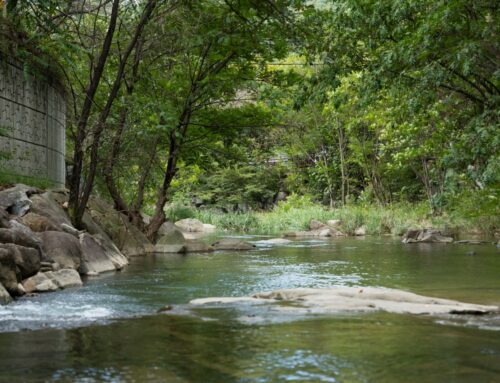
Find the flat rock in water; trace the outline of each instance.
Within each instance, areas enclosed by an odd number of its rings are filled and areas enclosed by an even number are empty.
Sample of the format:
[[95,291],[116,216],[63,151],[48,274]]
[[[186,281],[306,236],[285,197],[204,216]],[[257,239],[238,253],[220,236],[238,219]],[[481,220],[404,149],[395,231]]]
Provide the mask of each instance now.
[[225,239],[221,239],[221,240],[214,243],[212,245],[215,249],[216,250],[237,250],[241,251],[254,249],[255,247],[256,246],[248,242],[237,239],[227,238]]
[[366,312],[383,311],[393,313],[422,315],[455,314],[474,314],[479,315],[498,311],[500,307],[465,303],[457,301],[423,296],[401,290],[375,287],[335,287],[319,289],[309,288],[286,289],[260,293],[256,294],[251,297],[233,298],[224,297],[197,299],[189,303],[196,305],[215,303],[235,303],[239,302],[256,303],[262,303],[268,301],[269,303],[290,302],[298,303],[298,306],[288,306],[279,308],[291,313],[319,313],[323,314],[349,312]]
[[267,245],[283,245],[291,243],[292,241],[288,239],[284,238],[272,238],[274,239],[262,240],[255,242],[256,244]]

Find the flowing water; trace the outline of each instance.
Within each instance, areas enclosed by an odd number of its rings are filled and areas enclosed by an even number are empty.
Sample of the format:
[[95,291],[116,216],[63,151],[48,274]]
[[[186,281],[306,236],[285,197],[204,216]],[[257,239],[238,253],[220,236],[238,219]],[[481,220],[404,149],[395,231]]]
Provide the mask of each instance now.
[[[500,252],[492,245],[475,246],[430,244],[403,245],[391,238],[369,238],[322,241],[297,241],[285,246],[261,246],[249,252],[222,252],[184,256],[149,256],[133,259],[130,266],[121,272],[88,279],[83,287],[19,300],[12,304],[0,307],[0,382],[286,382],[500,382],[500,315],[453,317],[414,316],[382,313],[299,317],[267,313],[261,308],[244,306],[202,308],[183,314],[183,306],[194,298],[217,296],[240,296],[278,288],[347,286],[380,286],[402,289],[425,295],[461,300],[466,302],[500,305]],[[156,314],[157,309],[168,304],[174,307],[173,312]]]

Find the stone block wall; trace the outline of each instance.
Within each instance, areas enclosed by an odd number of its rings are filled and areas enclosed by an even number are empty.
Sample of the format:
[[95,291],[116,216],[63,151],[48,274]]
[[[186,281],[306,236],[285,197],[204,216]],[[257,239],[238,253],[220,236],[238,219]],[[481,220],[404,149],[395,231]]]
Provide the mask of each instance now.
[[65,130],[66,108],[65,98],[63,92],[46,80],[25,73],[21,65],[3,56],[0,56],[0,173],[15,180],[15,176],[20,176],[28,182],[33,179],[35,185],[40,181],[44,181],[55,186],[64,187],[65,181]]

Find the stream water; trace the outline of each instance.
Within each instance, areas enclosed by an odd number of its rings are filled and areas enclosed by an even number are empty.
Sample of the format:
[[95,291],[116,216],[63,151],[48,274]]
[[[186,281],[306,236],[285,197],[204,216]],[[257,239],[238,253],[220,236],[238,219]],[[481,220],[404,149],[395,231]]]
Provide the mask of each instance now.
[[[296,241],[284,246],[260,246],[249,252],[221,252],[183,256],[154,255],[132,259],[130,266],[121,272],[88,279],[83,287],[19,300],[12,304],[0,307],[0,382],[306,382],[500,382],[500,315],[453,317],[412,316],[382,313],[295,317],[260,314],[261,321],[245,321],[241,318],[252,318],[254,308],[214,308],[198,309],[195,314],[170,313],[156,314],[157,309],[167,304],[180,308],[194,298],[217,296],[240,296],[279,288],[347,286],[380,286],[402,289],[425,295],[500,306],[500,252],[492,245],[452,245],[430,244],[403,245],[397,240],[388,238],[338,239],[326,241]],[[246,237],[255,241],[262,238]]]

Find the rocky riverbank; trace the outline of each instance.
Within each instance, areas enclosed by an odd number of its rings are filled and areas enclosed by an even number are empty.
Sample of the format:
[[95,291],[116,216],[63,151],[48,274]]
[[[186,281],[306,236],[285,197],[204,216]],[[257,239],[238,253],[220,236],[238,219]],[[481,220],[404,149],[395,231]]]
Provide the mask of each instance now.
[[67,213],[68,192],[63,189],[45,191],[20,184],[0,191],[0,303],[8,303],[14,298],[26,294],[44,292],[82,285],[81,276],[91,276],[104,272],[120,270],[128,264],[129,257],[146,253],[151,250],[152,245],[144,235],[129,223],[125,216],[114,210],[112,206],[96,197],[92,198],[84,218],[86,230],[80,231],[73,227]]

